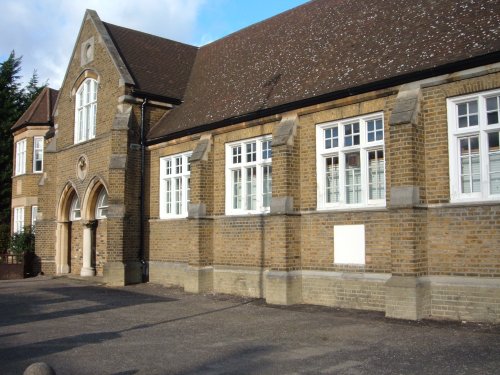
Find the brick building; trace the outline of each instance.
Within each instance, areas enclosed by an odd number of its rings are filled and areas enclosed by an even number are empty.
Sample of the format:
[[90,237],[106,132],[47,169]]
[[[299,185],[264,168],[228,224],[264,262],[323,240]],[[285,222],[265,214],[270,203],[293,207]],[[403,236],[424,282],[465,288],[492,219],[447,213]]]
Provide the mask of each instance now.
[[[29,207],[36,206],[36,250],[46,274],[102,275],[111,286],[144,281],[180,286],[190,292],[219,292],[264,298],[273,305],[303,303],[382,311],[391,318],[418,319],[426,317],[500,322],[500,17],[498,1],[387,1],[315,0],[199,48],[102,22],[94,11],[87,11],[56,103],[51,100],[55,92],[47,89],[28,111],[34,113],[53,106],[52,116],[36,126],[21,120],[14,126],[16,171],[13,181],[13,226],[16,231],[31,220]],[[43,147],[43,173],[36,174],[30,157]]]

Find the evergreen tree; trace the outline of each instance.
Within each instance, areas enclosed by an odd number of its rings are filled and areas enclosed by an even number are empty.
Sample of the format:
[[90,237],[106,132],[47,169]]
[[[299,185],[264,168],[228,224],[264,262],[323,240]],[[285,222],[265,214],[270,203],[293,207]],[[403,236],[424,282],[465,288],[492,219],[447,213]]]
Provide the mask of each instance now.
[[20,83],[21,57],[16,57],[13,50],[7,60],[0,64],[0,226],[10,227],[11,178],[12,174],[13,140],[11,132],[11,128],[40,92],[47,84],[39,85],[36,70],[33,74],[26,88],[22,88]]

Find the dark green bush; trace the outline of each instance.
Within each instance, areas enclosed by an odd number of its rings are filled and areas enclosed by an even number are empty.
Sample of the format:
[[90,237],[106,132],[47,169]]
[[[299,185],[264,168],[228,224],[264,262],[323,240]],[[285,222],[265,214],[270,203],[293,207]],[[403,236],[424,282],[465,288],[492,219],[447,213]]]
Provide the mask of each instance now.
[[35,235],[32,227],[25,227],[24,231],[17,233],[12,234],[10,241],[10,252],[18,256],[21,256],[27,253],[34,253],[35,249]]

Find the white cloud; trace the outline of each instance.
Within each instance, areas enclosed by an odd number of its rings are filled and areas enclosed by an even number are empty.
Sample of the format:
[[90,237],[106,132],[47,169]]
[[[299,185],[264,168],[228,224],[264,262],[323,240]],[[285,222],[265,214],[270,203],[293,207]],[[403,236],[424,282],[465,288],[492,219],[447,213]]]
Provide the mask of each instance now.
[[188,43],[192,40],[200,8],[207,0],[88,0],[84,1],[66,0],[2,0],[0,16],[0,57],[3,62],[11,50],[15,50],[17,56],[23,56],[22,65],[22,74],[24,83],[30,78],[35,68],[41,80],[49,79],[49,85],[54,88],[60,87],[86,8],[95,10],[103,21]]

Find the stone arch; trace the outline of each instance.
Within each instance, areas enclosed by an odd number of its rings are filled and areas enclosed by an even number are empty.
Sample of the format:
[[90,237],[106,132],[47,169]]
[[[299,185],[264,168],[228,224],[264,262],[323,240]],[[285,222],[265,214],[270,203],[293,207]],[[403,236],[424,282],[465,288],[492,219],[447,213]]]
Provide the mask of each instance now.
[[[107,243],[107,223],[100,220],[96,220],[96,205],[99,194],[103,189],[108,193],[108,189],[107,184],[102,176],[96,175],[90,181],[85,191],[81,204],[81,212],[83,227],[83,266],[81,272],[81,276],[92,276],[102,271],[103,263],[103,258],[98,255],[97,249],[100,245],[103,253],[106,251]],[[101,241],[97,241],[98,237],[100,237]]]
[[[68,181],[64,187],[59,195],[59,201],[58,201],[56,217],[58,221],[69,221],[69,209],[73,198],[75,194],[80,198],[77,191],[76,185],[72,181]],[[81,198],[80,201],[81,203]]]
[[83,198],[82,207],[82,218],[85,220],[95,220],[95,210],[97,198],[101,190],[101,189],[105,189],[109,197],[109,190],[107,184],[104,179],[100,176],[96,175],[90,180]]
[[56,271],[57,274],[66,274],[70,273],[71,263],[70,251],[71,233],[70,208],[72,201],[75,196],[79,197],[76,186],[72,181],[68,181],[61,191],[58,202],[56,212],[56,253],[55,257]]
[[99,85],[100,81],[100,74],[96,71],[92,69],[87,69],[83,71],[82,71],[80,75],[74,80],[71,91],[70,90],[71,96],[72,97],[74,97],[81,84],[86,80],[84,79],[90,78],[96,80]]

